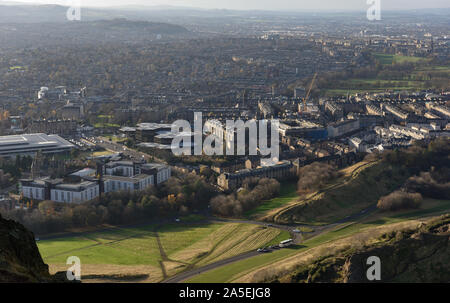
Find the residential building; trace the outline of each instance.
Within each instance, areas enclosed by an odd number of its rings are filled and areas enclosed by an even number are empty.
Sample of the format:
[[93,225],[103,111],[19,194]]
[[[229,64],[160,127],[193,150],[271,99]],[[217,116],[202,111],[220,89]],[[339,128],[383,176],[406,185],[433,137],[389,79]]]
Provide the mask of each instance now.
[[273,166],[261,167],[254,169],[247,169],[239,171],[235,173],[227,173],[221,174],[218,178],[218,186],[225,190],[233,190],[238,188],[242,185],[244,181],[250,178],[272,178],[280,180],[290,177],[294,175],[296,170],[290,161],[283,161],[278,164]]
[[26,179],[20,180],[20,191],[23,196],[35,200],[49,200],[57,202],[74,203],[79,203],[89,201],[94,199],[100,195],[100,191],[98,182],[88,181],[81,181],[73,183],[64,182],[63,179],[51,179],[48,177],[45,178],[35,179]]

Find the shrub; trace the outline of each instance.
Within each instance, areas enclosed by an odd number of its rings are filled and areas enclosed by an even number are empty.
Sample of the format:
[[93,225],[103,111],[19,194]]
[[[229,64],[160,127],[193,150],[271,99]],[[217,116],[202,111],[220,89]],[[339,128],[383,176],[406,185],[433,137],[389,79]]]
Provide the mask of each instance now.
[[339,173],[334,166],[324,163],[315,162],[309,165],[302,167],[299,172],[298,190],[299,194],[302,194],[310,191],[319,189],[326,183],[335,178],[339,176]]
[[405,185],[406,191],[414,192],[418,192],[424,196],[436,199],[450,199],[450,182],[442,183],[438,183],[432,176],[429,172],[423,172],[418,176],[414,176],[408,179]]
[[381,198],[378,202],[377,207],[382,210],[387,211],[393,211],[401,209],[415,208],[419,207],[423,199],[421,193],[410,193],[403,191],[399,190]]

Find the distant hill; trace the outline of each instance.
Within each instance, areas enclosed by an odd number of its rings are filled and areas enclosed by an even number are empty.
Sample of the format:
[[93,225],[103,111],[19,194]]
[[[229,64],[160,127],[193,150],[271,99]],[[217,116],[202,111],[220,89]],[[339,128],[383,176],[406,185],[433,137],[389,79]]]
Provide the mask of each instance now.
[[88,21],[64,22],[20,23],[0,23],[0,46],[11,49],[47,46],[52,45],[68,45],[75,44],[80,45],[88,43],[92,44],[105,43],[115,43],[119,42],[134,43],[153,41],[165,41],[173,39],[193,37],[195,35],[182,26],[165,23],[141,21],[132,21],[122,18],[121,19]]
[[94,21],[86,22],[77,22],[70,25],[75,28],[91,30],[94,29],[104,30],[106,32],[113,32],[134,30],[149,34],[161,34],[176,35],[187,34],[190,32],[185,28],[178,25],[163,23],[140,21],[130,21],[126,19],[122,18],[121,19],[105,20]]
[[48,22],[62,22],[67,21],[66,14],[68,8],[58,5],[5,5],[0,2],[0,23],[25,23]]

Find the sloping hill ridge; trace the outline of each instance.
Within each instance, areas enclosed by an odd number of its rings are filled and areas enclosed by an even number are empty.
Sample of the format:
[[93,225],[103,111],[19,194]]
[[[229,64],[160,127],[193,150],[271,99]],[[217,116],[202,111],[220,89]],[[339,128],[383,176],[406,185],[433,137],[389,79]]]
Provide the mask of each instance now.
[[398,232],[393,232],[383,235],[377,243],[358,250],[348,249],[334,255],[321,258],[292,272],[277,279],[278,282],[309,283],[324,282],[367,283],[366,271],[368,267],[366,260],[371,256],[378,256],[381,261],[381,282],[430,282],[441,283],[450,281],[450,215],[446,214],[413,230]]
[[37,247],[33,233],[25,229],[24,226],[14,221],[3,219],[0,214],[0,283],[10,282],[17,283],[48,282],[63,282],[62,275],[50,276],[48,267],[43,261]]
[[376,162],[364,167],[358,173],[346,180],[341,181],[336,184],[332,184],[329,188],[319,191],[315,197],[310,199],[306,199],[302,202],[281,212],[274,217],[275,223],[286,224],[295,223],[308,224],[320,222],[328,224],[336,222],[348,216],[356,213],[376,204],[379,198],[392,192],[400,187],[411,175],[406,169],[403,169],[399,166],[390,165],[382,162]]

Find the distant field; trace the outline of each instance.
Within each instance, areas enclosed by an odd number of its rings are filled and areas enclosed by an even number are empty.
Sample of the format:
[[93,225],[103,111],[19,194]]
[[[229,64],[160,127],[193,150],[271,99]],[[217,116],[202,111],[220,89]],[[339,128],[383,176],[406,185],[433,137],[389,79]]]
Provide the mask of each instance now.
[[115,154],[114,152],[108,151],[98,151],[100,152],[96,152],[92,153],[93,158],[94,157],[107,156]]
[[401,78],[389,79],[381,76],[374,79],[363,79],[359,78],[347,79],[341,82],[338,88],[328,88],[324,87],[320,89],[323,94],[327,96],[331,96],[340,95],[344,96],[348,94],[353,95],[360,93],[372,93],[390,91],[416,91],[429,88],[428,80],[434,79],[438,78],[442,80],[450,77],[450,66],[439,66],[430,63],[430,58],[417,57],[377,53],[376,52],[375,57],[382,65],[387,66],[394,64],[411,63],[417,64],[414,71],[405,75]]
[[120,128],[120,125],[118,124],[109,123],[105,123],[97,122],[99,123],[95,123],[94,126],[96,128],[109,128],[107,127],[116,128]]
[[376,53],[375,58],[382,64],[386,65],[390,65],[394,63],[401,63],[410,62],[412,63],[425,62],[429,61],[429,59],[420,57],[409,56],[397,55],[390,54]]
[[123,138],[118,136],[112,135],[106,135],[108,136],[103,136],[105,139],[110,140],[113,142],[117,143],[126,141],[127,139],[128,138]]
[[[67,269],[65,262],[69,256],[77,256],[86,267],[87,281],[117,281],[138,280],[154,282],[163,280],[162,263],[167,276],[173,275],[184,269],[211,263],[221,259],[230,257],[265,246],[274,241],[281,241],[289,237],[288,233],[272,228],[267,228],[257,225],[234,223],[206,223],[204,224],[174,224],[166,225],[155,230],[155,226],[151,225],[137,228],[115,228],[110,230],[84,233],[81,236],[38,241],[38,246],[44,261],[49,265],[52,272]],[[120,272],[120,276],[114,275],[114,269]],[[161,245],[163,256],[158,243],[158,236]]]

